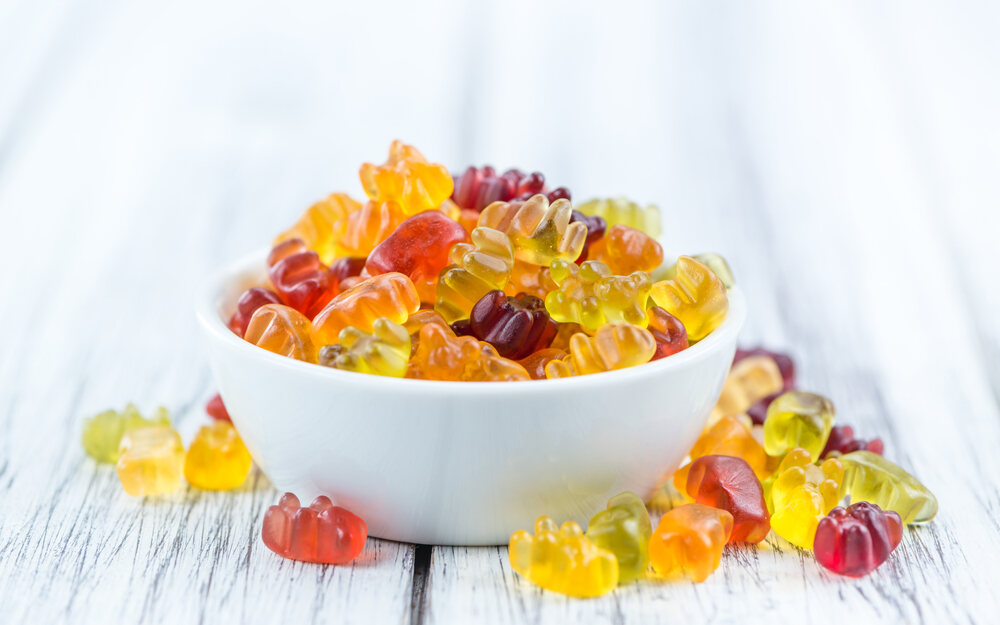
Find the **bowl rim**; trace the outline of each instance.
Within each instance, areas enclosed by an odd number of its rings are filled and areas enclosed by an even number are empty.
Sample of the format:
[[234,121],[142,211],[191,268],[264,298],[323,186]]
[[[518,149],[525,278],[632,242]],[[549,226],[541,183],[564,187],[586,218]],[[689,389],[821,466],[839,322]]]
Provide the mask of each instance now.
[[745,322],[747,312],[745,296],[737,284],[728,289],[729,309],[723,322],[705,338],[684,350],[661,359],[628,368],[588,375],[555,379],[502,382],[474,382],[427,380],[381,376],[340,370],[294,359],[270,352],[245,341],[230,330],[220,309],[220,300],[238,278],[253,273],[261,273],[268,250],[258,250],[229,263],[212,275],[203,291],[196,309],[196,317],[204,330],[210,337],[245,353],[247,358],[262,359],[270,365],[286,368],[317,379],[336,380],[340,383],[368,387],[375,391],[399,390],[420,391],[453,395],[505,395],[511,393],[546,393],[548,388],[553,391],[569,391],[576,387],[598,383],[611,385],[631,377],[654,377],[675,369],[683,368],[687,363],[703,358],[735,338]]

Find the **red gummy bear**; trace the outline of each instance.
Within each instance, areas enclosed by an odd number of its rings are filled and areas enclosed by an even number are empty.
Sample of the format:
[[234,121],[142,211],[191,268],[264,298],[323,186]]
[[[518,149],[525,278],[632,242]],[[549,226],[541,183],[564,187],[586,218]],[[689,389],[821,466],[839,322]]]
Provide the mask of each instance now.
[[648,329],[656,341],[656,350],[651,360],[657,360],[686,349],[689,345],[686,329],[681,321],[661,307],[653,306],[647,310]]
[[521,359],[542,348],[548,347],[556,335],[558,327],[548,314],[543,301],[537,297],[522,293],[514,297],[507,296],[502,290],[493,290],[484,295],[475,305],[470,314],[470,326],[473,336],[494,346],[502,357],[513,359]]
[[870,573],[884,562],[899,544],[902,534],[902,523],[899,515],[893,511],[884,511],[876,505],[866,502],[858,502],[846,508],[837,507],[819,522],[814,539],[814,553],[817,561],[827,569],[845,576],[860,577]]
[[[454,190],[451,199],[462,208],[479,211],[496,201],[526,200],[538,193],[546,193],[544,175],[537,171],[526,175],[518,169],[510,169],[498,176],[494,168],[489,165],[479,168],[470,165],[462,175],[454,177]],[[563,186],[548,192],[550,202],[560,198],[570,199],[570,192]]]
[[315,252],[308,250],[300,239],[292,239],[281,243],[272,250],[268,258],[269,276],[273,285],[286,304],[310,318],[318,314],[337,293],[337,284]]
[[254,287],[244,292],[240,297],[237,303],[237,309],[230,318],[229,323],[230,329],[242,338],[245,334],[250,321],[257,309],[266,304],[284,304],[276,292],[269,289]]
[[766,418],[768,406],[779,396],[786,391],[783,390],[766,396],[752,405],[747,410],[747,414],[755,425],[763,425]]
[[575,261],[578,265],[588,259],[589,246],[605,235],[607,228],[606,220],[599,216],[587,216],[576,210],[572,210],[570,223],[577,222],[583,222],[587,227],[587,236],[580,255]]
[[784,391],[795,389],[795,369],[794,362],[790,356],[784,353],[777,352],[760,347],[747,349],[738,348],[734,358],[734,364],[747,357],[751,356],[762,355],[771,357],[777,365],[784,381]]
[[365,269],[371,276],[392,272],[404,273],[413,281],[422,302],[434,302],[438,277],[442,269],[449,264],[449,252],[454,244],[469,241],[469,235],[462,226],[439,211],[426,211],[410,217],[404,221],[383,241],[374,248],[367,258]]
[[733,515],[734,523],[728,542],[739,542],[758,543],[764,539],[770,530],[770,519],[761,484],[748,463],[741,458],[721,455],[705,455],[692,462],[686,484],[687,493],[697,503],[725,510]]
[[206,413],[213,419],[230,422],[232,421],[220,395],[217,393],[208,400],[205,406]]
[[299,500],[293,493],[285,493],[277,505],[271,506],[265,514],[262,531],[262,540],[267,547],[280,556],[292,559],[316,563],[341,564],[351,561],[361,553],[367,538],[367,525],[362,519],[344,508],[334,506],[328,497],[318,496],[307,509],[300,506]]
[[364,268],[367,260],[365,257],[344,257],[335,261],[330,265],[329,272],[338,285],[338,292],[342,292],[348,288],[344,283],[345,280],[359,276]]
[[884,451],[884,445],[881,439],[877,438],[867,441],[855,438],[853,428],[848,425],[843,425],[839,426],[834,426],[831,431],[825,447],[821,453],[821,457],[825,457],[829,454],[834,451],[844,454],[861,450],[866,450],[877,454],[882,455]]

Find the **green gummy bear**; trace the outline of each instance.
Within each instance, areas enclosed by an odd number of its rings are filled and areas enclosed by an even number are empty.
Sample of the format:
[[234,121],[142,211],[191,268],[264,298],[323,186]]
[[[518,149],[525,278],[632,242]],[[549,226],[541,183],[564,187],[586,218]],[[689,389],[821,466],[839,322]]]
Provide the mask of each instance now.
[[919,524],[928,522],[936,516],[938,509],[938,501],[931,491],[918,480],[903,469],[880,455],[866,450],[861,450],[845,454],[839,458],[844,466],[844,477],[841,488],[841,494],[850,497],[852,503],[858,501],[866,501],[877,505],[884,510],[896,511],[904,524]]
[[590,519],[586,535],[589,539],[601,548],[611,551],[616,556],[619,566],[619,583],[626,583],[643,576],[649,566],[649,543],[652,531],[649,515],[641,498],[630,492],[624,492],[608,500],[606,509],[597,513]]
[[102,412],[86,420],[82,432],[82,444],[86,453],[98,462],[115,464],[119,457],[119,446],[122,438],[127,431],[145,426],[170,424],[170,415],[165,407],[158,407],[149,420],[143,417],[136,406],[130,403],[120,412],[112,410]]

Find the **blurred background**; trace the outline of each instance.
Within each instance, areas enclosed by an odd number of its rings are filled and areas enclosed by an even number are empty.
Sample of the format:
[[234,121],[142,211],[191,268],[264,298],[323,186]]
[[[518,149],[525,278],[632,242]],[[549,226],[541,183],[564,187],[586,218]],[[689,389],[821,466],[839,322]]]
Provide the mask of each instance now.
[[[194,396],[209,382],[191,308],[208,272],[265,244],[314,200],[337,189],[361,196],[356,170],[363,161],[380,162],[394,137],[415,145],[429,157],[459,172],[471,163],[543,171],[551,184],[569,186],[576,200],[622,194],[663,208],[667,254],[715,250],[728,256],[751,301],[751,318],[743,342],[789,347],[808,344],[819,362],[851,343],[865,346],[859,357],[887,361],[913,347],[913,329],[965,341],[971,351],[944,357],[998,363],[997,289],[988,288],[1000,263],[994,241],[1000,233],[999,5],[920,2],[698,3],[628,2],[590,6],[577,2],[397,2],[385,3],[111,2],[7,0],[0,4],[0,293],[4,327],[30,330],[12,337],[1,370],[29,386],[50,384],[57,369],[101,361],[109,387],[88,387],[82,405],[97,410],[128,396]],[[62,346],[70,353],[36,366],[10,354]],[[165,386],[129,388],[140,371]],[[69,349],[80,336],[92,337],[86,350]],[[995,372],[986,385],[1000,389]]]

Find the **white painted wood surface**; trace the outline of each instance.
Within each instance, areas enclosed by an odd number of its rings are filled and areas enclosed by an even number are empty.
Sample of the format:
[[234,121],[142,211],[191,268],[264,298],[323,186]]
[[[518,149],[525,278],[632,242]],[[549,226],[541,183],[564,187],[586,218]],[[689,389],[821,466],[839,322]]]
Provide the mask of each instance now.
[[[0,3],[0,460],[0,622],[296,622],[408,623],[722,622],[996,622],[1000,576],[1000,339],[997,241],[1000,156],[998,9],[994,4],[811,3],[807,6],[632,3],[592,12],[576,3],[496,5],[447,4],[249,7],[242,3],[10,2]],[[80,421],[93,412],[134,399],[144,407],[166,403],[188,437],[202,421],[201,404],[212,388],[190,303],[207,271],[267,241],[313,198],[335,189],[357,190],[356,166],[378,158],[397,135],[454,168],[482,161],[541,169],[580,198],[625,192],[663,206],[670,252],[718,250],[729,256],[752,307],[743,343],[789,348],[799,359],[802,386],[828,394],[860,435],[884,437],[888,456],[913,469],[939,496],[942,512],[931,526],[910,530],[890,562],[864,581],[837,579],[781,540],[729,551],[719,572],[702,585],[645,582],[594,601],[572,601],[531,588],[509,571],[504,549],[425,548],[373,540],[353,567],[322,567],[282,561],[257,540],[262,510],[278,496],[261,475],[233,494],[183,493],[171,501],[134,501],[123,494],[111,469],[94,466],[78,447]]]

